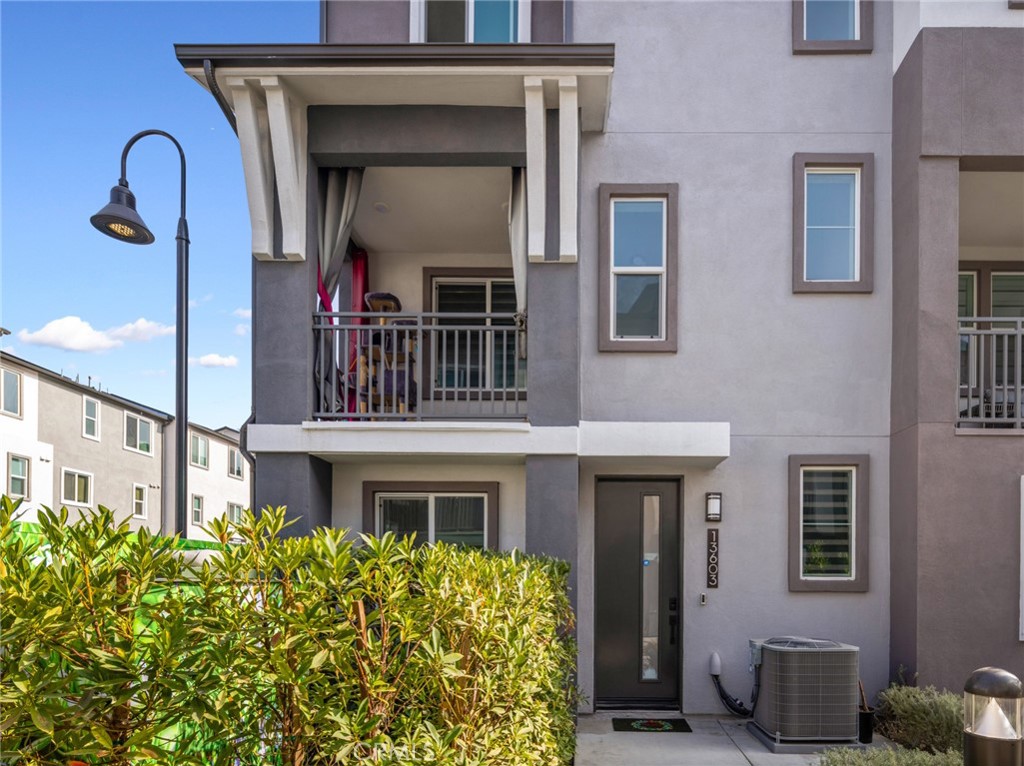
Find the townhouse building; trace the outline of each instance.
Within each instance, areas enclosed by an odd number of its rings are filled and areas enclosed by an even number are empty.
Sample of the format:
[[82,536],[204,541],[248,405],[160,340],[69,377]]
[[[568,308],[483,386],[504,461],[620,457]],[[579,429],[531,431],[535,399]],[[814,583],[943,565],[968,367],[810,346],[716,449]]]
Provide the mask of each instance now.
[[[34,522],[41,507],[67,508],[73,517],[101,504],[111,508],[135,530],[144,527],[157,534],[174,532],[174,418],[169,414],[78,381],[5,352],[0,363],[3,396],[0,402],[0,444],[4,459],[0,479],[5,495],[22,499],[22,519]],[[189,524],[185,538],[208,539],[200,527],[216,515],[238,516],[249,505],[250,471],[239,450],[238,432],[228,427],[215,431],[193,423],[190,427],[190,463],[187,476],[191,499]]]
[[921,681],[957,689],[976,666],[993,664],[1019,670],[1022,656],[1021,485],[1024,469],[1021,356],[1024,262],[1024,12],[1016,1],[603,2],[599,0],[326,0],[318,45],[177,45],[181,66],[210,94],[238,134],[252,224],[254,412],[245,441],[256,458],[255,504],[288,504],[297,533],[322,525],[552,555],[571,562],[583,708],[673,706],[694,713],[720,711],[707,657],[719,652],[731,690],[748,684],[748,639],[776,635],[824,636],[859,646],[860,676],[873,694],[902,666]]

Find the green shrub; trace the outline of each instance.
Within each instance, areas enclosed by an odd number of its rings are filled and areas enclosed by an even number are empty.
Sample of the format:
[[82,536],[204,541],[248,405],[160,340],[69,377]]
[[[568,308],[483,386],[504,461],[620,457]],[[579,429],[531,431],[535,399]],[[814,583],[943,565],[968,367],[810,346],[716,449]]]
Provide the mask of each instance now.
[[0,655],[3,716],[0,750],[23,764],[61,764],[79,755],[96,764],[152,763],[299,766],[316,763],[428,764],[466,766],[570,763],[575,748],[573,618],[566,593],[568,565],[551,559],[471,550],[446,545],[420,546],[389,534],[353,545],[342,530],[321,529],[308,537],[285,537],[284,509],[245,514],[240,525],[217,519],[208,529],[219,541],[243,540],[211,555],[197,570],[171,550],[174,541],[130,534],[126,523],[116,526],[106,508],[70,524],[66,514],[41,514],[41,542],[30,549],[12,530],[13,505],[5,500],[0,519],[0,615],[5,643]]
[[820,766],[963,766],[963,758],[959,752],[928,753],[918,750],[878,748],[863,750],[848,748],[838,748],[826,751],[821,760]]
[[931,686],[923,688],[901,685],[893,685],[879,694],[878,730],[880,734],[905,747],[935,753],[962,750],[963,720],[963,704],[961,696],[950,692],[940,691]]

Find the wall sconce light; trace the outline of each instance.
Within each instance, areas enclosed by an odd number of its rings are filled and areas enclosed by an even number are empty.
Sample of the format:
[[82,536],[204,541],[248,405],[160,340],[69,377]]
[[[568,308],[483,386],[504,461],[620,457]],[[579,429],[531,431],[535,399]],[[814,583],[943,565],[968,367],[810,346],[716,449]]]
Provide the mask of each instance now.
[[718,492],[708,492],[706,495],[706,522],[720,522],[722,517],[722,493]]

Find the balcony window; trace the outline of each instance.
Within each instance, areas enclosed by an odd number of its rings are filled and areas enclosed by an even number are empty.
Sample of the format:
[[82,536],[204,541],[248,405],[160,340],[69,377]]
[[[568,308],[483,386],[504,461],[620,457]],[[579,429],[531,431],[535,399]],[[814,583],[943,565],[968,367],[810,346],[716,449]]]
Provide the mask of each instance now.
[[[512,279],[475,277],[434,279],[434,311],[440,313],[455,313],[477,315],[467,319],[449,318],[438,319],[438,326],[458,326],[463,329],[442,330],[434,340],[434,389],[510,389],[516,387],[517,377],[525,378],[525,362],[517,359],[516,332],[481,332],[466,328],[472,325],[513,328],[514,322],[511,316],[516,310],[516,297]],[[484,317],[485,314],[505,314],[509,317]]]

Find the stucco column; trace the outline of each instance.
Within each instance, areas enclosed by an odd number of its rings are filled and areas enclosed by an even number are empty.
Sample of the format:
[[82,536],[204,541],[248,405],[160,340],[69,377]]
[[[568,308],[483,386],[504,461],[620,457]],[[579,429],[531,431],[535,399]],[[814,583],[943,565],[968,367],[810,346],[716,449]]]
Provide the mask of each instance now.
[[569,562],[571,569],[569,578],[570,598],[575,609],[577,602],[577,565],[579,486],[579,459],[575,456],[528,456],[526,460],[526,521],[525,540],[527,553],[556,557]]

